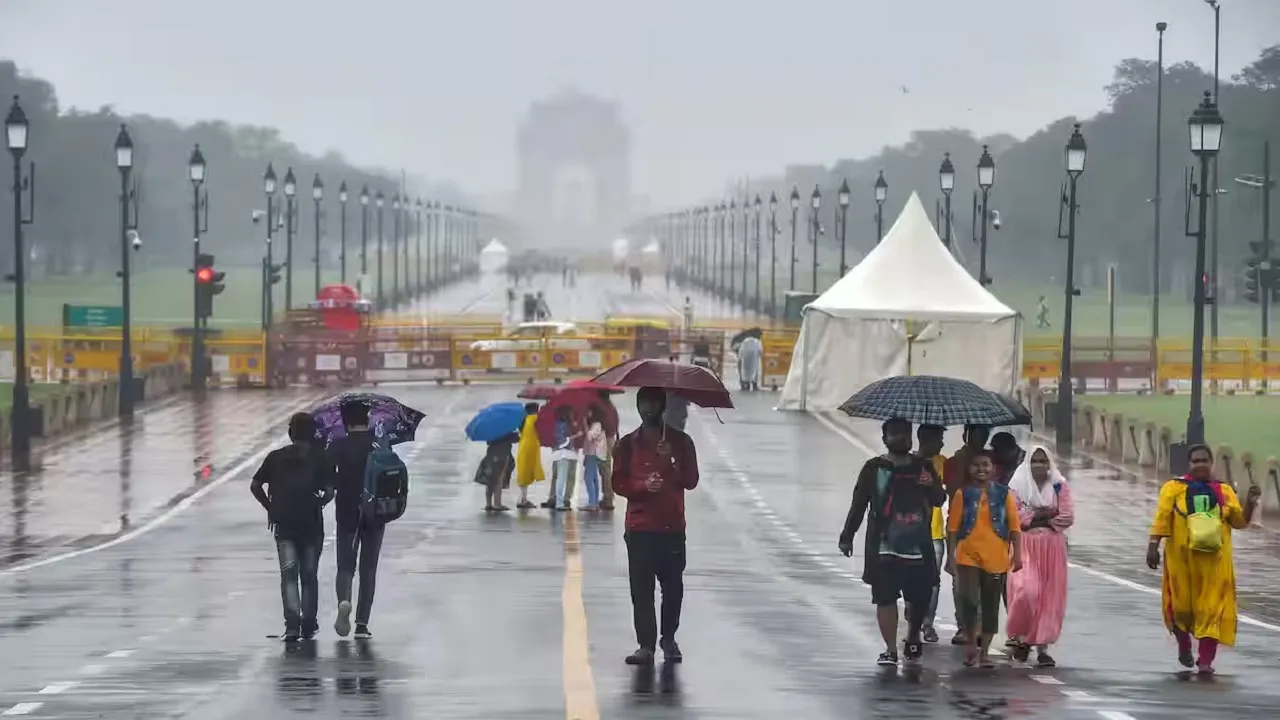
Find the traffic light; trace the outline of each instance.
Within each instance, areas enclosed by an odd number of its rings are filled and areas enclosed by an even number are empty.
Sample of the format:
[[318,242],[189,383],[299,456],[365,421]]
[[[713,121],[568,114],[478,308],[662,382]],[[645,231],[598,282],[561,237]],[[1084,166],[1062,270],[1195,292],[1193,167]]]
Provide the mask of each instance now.
[[269,285],[276,285],[282,278],[281,273],[285,267],[285,263],[280,263],[278,264],[273,264],[268,267],[269,275]]
[[1246,262],[1246,268],[1243,275],[1245,282],[1245,297],[1249,303],[1260,303],[1264,290],[1276,283],[1277,273],[1272,269],[1266,246],[1262,241],[1254,241],[1249,243],[1250,255]]
[[225,288],[224,284],[225,272],[217,271],[214,267],[214,256],[210,254],[201,254],[197,257],[195,273],[197,285],[197,314],[200,319],[209,319],[213,313],[213,297],[222,293]]

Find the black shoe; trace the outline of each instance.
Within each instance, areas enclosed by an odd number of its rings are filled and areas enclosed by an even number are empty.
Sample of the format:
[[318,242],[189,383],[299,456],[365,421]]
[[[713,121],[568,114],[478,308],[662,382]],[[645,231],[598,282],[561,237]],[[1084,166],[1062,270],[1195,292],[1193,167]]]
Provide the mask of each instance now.
[[1051,668],[1056,667],[1056,661],[1046,652],[1037,652],[1037,659],[1036,666],[1042,668]]
[[366,640],[373,638],[367,624],[357,623],[353,635],[354,639]]
[[555,508],[555,503],[551,499],[540,504],[540,507],[550,509]]
[[319,628],[318,622],[314,620],[309,621],[304,621],[301,628],[301,638],[308,640],[313,639],[317,633]]
[[896,651],[889,650],[880,654],[876,663],[880,666],[896,666],[898,663],[898,655]]
[[653,649],[649,648],[641,647],[625,658],[626,665],[643,666],[653,666],[655,654]]
[[299,628],[295,626],[288,626],[280,638],[285,642],[295,642],[299,640],[301,636],[301,632]]
[[912,641],[908,640],[903,643],[904,647],[903,654],[905,661],[912,663],[918,663],[922,657],[923,651],[923,644],[919,641]]
[[962,630],[958,630],[951,640],[951,645],[956,646],[968,645],[968,639]]
[[922,636],[925,643],[935,643],[939,642],[939,637],[936,629],[932,626],[927,626],[922,629]]
[[660,642],[660,646],[663,653],[663,658],[665,662],[676,663],[681,663],[683,659],[682,653],[677,643],[674,639],[665,639]]
[[1178,660],[1179,664],[1186,668],[1192,668],[1195,664],[1195,660],[1191,651],[1187,650],[1179,653]]

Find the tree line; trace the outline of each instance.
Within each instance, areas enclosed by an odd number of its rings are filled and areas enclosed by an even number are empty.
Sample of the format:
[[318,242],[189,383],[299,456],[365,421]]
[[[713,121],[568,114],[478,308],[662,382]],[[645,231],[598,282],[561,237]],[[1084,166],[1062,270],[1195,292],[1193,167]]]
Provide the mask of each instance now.
[[[388,199],[400,189],[399,173],[356,167],[335,151],[318,158],[303,152],[273,128],[233,124],[214,120],[184,126],[167,119],[141,115],[124,117],[109,106],[93,111],[60,108],[54,87],[43,79],[21,74],[13,62],[0,61],[0,112],[7,112],[11,96],[18,95],[31,127],[27,158],[36,163],[35,222],[23,233],[29,252],[31,275],[68,277],[114,273],[119,263],[120,221],[120,179],[113,148],[121,123],[126,123],[134,145],[134,176],[137,185],[138,227],[146,266],[190,267],[191,261],[193,187],[188,178],[188,161],[197,143],[207,163],[208,231],[202,237],[202,250],[215,254],[220,265],[255,265],[262,257],[265,228],[252,222],[252,211],[265,209],[263,176],[269,161],[282,181],[277,185],[276,206],[280,208],[284,173],[291,165],[297,179],[297,244],[310,249],[314,234],[314,208],[310,187],[317,172],[326,186],[321,216],[326,246],[335,247],[339,238],[337,190],[344,180],[349,189],[347,242],[359,242],[359,190],[367,185],[372,193],[382,189]],[[0,269],[11,272],[13,212],[11,190],[0,208]],[[433,198],[456,205],[467,202],[455,187],[433,188]],[[0,183],[11,188],[10,170],[3,171]],[[299,256],[309,263],[312,252],[304,249]],[[390,233],[391,217],[385,216],[386,232]]]
[[[1132,58],[1119,62],[1107,90],[1110,106],[1092,118],[1062,117],[1021,141],[1006,135],[979,137],[964,129],[919,130],[902,146],[886,147],[872,158],[838,160],[827,167],[792,167],[780,176],[751,184],[750,194],[778,193],[780,238],[789,241],[787,198],[795,186],[802,197],[799,237],[804,238],[809,198],[816,184],[823,195],[821,248],[824,258],[834,258],[840,237],[834,230],[837,190],[845,179],[851,188],[847,235],[850,246],[868,252],[875,240],[873,184],[882,169],[890,188],[884,210],[886,230],[914,189],[932,212],[942,197],[937,173],[945,152],[949,152],[956,169],[956,188],[952,196],[953,231],[959,256],[975,265],[979,247],[974,243],[971,192],[977,189],[975,168],[985,143],[997,162],[997,177],[988,205],[1000,213],[1001,229],[988,231],[988,266],[995,283],[1042,284],[1052,277],[1061,279],[1065,263],[1065,241],[1056,239],[1064,173],[1064,148],[1075,122],[1081,122],[1088,145],[1087,166],[1078,188],[1078,273],[1084,286],[1102,286],[1108,265],[1116,265],[1119,285],[1129,293],[1151,293],[1151,258],[1155,220],[1154,207],[1158,64],[1152,60]],[[1227,191],[1219,200],[1220,273],[1230,301],[1249,250],[1248,243],[1262,238],[1262,192],[1232,182],[1237,175],[1261,175],[1263,140],[1271,140],[1273,176],[1280,176],[1280,43],[1267,48],[1235,77],[1220,79],[1220,109],[1227,121],[1219,167],[1219,187]],[[1185,170],[1195,164],[1190,152],[1186,119],[1214,84],[1213,73],[1187,61],[1165,67],[1161,132],[1163,151],[1161,216],[1163,291],[1191,293],[1194,241],[1184,235]],[[1273,217],[1280,216],[1280,195],[1272,191]],[[1273,223],[1272,238],[1280,237],[1279,221]]]

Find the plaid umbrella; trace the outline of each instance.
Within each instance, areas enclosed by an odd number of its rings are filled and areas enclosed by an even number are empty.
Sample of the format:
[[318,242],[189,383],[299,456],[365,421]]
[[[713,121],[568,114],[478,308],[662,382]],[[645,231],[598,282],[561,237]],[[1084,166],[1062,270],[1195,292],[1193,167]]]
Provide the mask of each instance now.
[[900,418],[919,424],[954,426],[970,424],[992,426],[1030,425],[1029,413],[1016,411],[1011,400],[984,389],[969,381],[939,376],[918,375],[889,377],[868,385],[839,407],[850,416],[879,420]]

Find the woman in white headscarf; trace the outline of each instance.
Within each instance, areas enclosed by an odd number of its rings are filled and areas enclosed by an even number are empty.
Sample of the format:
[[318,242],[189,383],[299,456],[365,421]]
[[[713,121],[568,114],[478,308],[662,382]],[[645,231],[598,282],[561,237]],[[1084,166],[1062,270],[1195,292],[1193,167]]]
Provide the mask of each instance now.
[[1037,653],[1036,664],[1041,667],[1053,667],[1057,664],[1048,653],[1048,647],[1059,639],[1065,613],[1068,575],[1066,531],[1073,523],[1073,501],[1067,481],[1055,466],[1052,456],[1043,446],[1034,446],[1010,479],[1009,486],[1017,498],[1022,531],[1022,572],[1010,574],[1007,579],[1008,607],[1007,631],[1016,642],[1013,652],[1015,660],[1026,662],[1034,645]]

